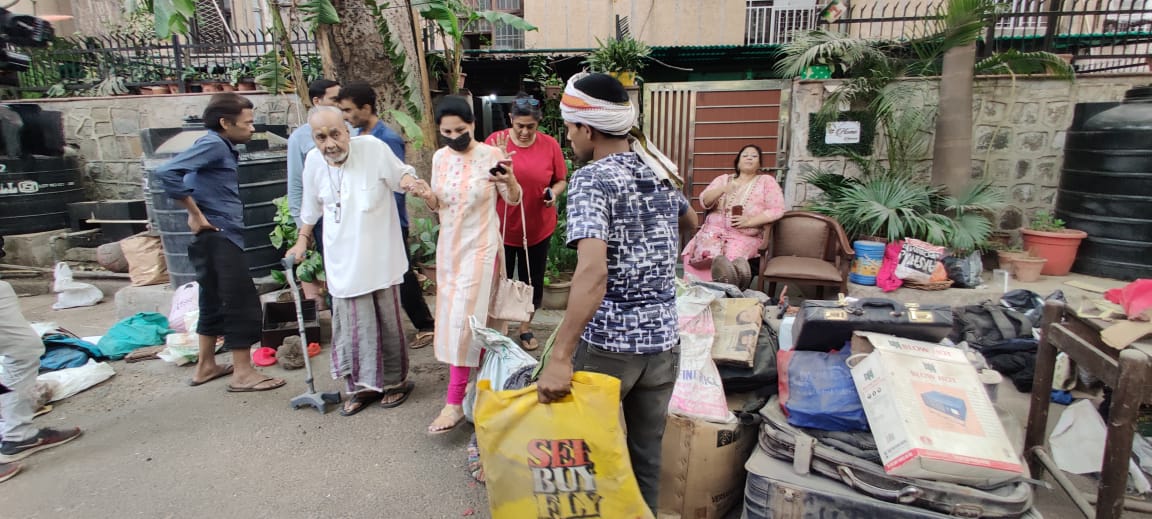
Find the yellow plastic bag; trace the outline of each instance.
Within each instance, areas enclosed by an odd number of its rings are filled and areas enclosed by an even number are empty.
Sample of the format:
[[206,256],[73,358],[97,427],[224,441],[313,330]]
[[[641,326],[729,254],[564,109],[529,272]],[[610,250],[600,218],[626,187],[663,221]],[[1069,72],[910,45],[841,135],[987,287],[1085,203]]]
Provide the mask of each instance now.
[[619,420],[620,382],[614,376],[578,371],[573,378],[572,395],[551,404],[539,404],[535,385],[519,390],[493,392],[487,379],[480,381],[476,413],[476,429],[487,481],[486,485],[493,519],[567,519],[571,518],[652,519],[653,515],[643,500],[631,466],[624,433]]

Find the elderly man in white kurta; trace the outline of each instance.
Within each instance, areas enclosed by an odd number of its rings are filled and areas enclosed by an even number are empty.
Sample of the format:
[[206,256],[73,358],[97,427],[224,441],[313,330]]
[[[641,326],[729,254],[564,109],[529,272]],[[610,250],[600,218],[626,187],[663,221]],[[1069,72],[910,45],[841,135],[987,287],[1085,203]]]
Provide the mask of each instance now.
[[414,386],[408,379],[408,356],[400,321],[399,288],[409,267],[402,248],[406,246],[403,241],[393,192],[408,192],[424,185],[415,175],[414,168],[401,162],[385,143],[371,136],[351,137],[339,110],[320,106],[308,117],[316,147],[307,155],[303,173],[304,194],[300,214],[303,224],[298,234],[298,241],[288,253],[300,259],[315,242],[314,225],[322,216],[325,274],[329,291],[333,299],[333,331],[332,372],[335,379],[344,380],[349,397],[340,413],[348,417],[378,400],[387,409],[404,403]]

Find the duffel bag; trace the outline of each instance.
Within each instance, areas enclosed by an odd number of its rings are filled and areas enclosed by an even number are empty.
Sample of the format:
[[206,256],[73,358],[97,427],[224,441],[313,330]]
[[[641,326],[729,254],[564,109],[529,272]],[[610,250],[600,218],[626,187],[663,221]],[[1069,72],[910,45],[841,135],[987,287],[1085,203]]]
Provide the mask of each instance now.
[[[862,494],[884,501],[918,507],[958,517],[1016,519],[1028,514],[1033,504],[1033,490],[1025,480],[1019,479],[984,488],[922,479],[890,476],[884,470],[882,466],[832,447],[802,429],[791,426],[781,410],[777,398],[773,397],[759,412],[763,421],[759,438],[759,447],[772,456],[793,463],[793,469],[800,474],[817,473],[841,482]],[[855,442],[857,448],[866,445],[865,441]],[[846,441],[842,434],[839,441]]]

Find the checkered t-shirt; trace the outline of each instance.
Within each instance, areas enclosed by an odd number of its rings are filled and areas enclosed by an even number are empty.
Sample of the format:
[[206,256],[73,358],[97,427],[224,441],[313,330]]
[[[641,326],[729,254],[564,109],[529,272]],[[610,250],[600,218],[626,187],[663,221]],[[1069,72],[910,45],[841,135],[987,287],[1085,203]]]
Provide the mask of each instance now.
[[608,351],[644,354],[658,353],[672,349],[676,345],[678,336],[675,302],[675,270],[677,255],[677,218],[683,199],[676,189],[660,181],[635,153],[612,154],[574,172],[568,191],[567,210],[568,245],[573,248],[582,239],[598,239],[607,242],[608,277],[606,293],[603,302],[583,333],[583,339],[593,345]]

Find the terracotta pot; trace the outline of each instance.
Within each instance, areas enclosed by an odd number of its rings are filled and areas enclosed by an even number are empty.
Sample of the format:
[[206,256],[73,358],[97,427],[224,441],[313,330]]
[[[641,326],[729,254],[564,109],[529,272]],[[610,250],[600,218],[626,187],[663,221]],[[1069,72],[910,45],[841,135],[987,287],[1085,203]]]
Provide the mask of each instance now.
[[217,83],[207,82],[205,83],[201,83],[201,91],[205,93],[214,93],[221,92],[220,85]]
[[1054,232],[1040,231],[1024,228],[1021,232],[1023,243],[1023,248],[1031,254],[1048,260],[1042,273],[1049,276],[1064,276],[1069,273],[1072,265],[1075,260],[1080,242],[1088,236],[1084,231],[1069,229]]
[[237,91],[255,91],[256,89],[255,83],[251,81],[241,81],[237,86]]
[[570,293],[571,282],[556,282],[558,283],[545,284],[541,305],[545,309],[552,309],[559,310],[566,309]]
[[557,99],[561,98],[563,93],[564,87],[561,85],[550,85],[545,87],[545,95],[547,99]]
[[1046,258],[1028,257],[1019,257],[1012,260],[1014,275],[1018,281],[1027,283],[1038,281],[1046,264],[1050,262]]
[[232,84],[228,83],[219,83],[218,86],[222,92],[234,92],[236,89]]
[[179,85],[173,84],[169,84],[168,86],[167,84],[168,93],[171,94],[176,94],[180,93],[179,89]]
[[140,91],[141,95],[159,95],[168,93],[167,86],[141,86]]
[[1002,269],[1013,273],[1013,263],[1016,258],[1027,257],[1028,253],[1021,251],[997,251],[997,258],[999,266]]

